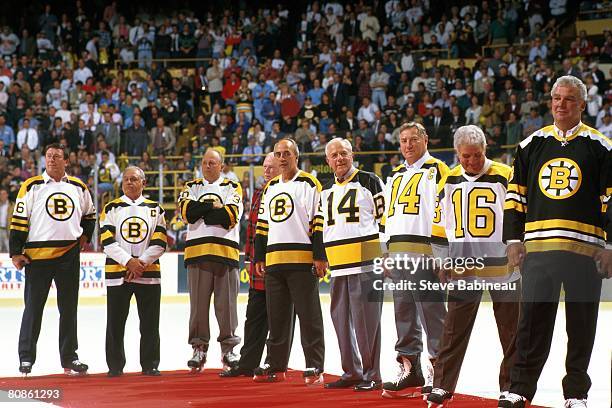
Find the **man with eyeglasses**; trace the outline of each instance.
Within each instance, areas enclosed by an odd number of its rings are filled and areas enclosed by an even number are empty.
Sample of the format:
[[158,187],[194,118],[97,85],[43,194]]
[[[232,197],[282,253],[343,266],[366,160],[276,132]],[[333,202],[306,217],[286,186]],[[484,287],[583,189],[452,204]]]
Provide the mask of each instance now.
[[46,169],[42,175],[29,178],[22,184],[18,194],[10,226],[10,254],[14,266],[19,270],[25,266],[25,307],[22,319],[18,347],[20,363],[19,371],[24,375],[29,374],[36,359],[36,346],[40,331],[43,311],[52,281],[56,283],[59,317],[59,347],[61,363],[65,373],[69,375],[86,374],[88,366],[79,361],[76,351],[78,347],[77,336],[77,315],[80,263],[80,251],[91,239],[95,226],[96,213],[89,190],[81,180],[67,175],[65,171],[68,164],[68,151],[63,145],[54,143],[47,146],[44,151]]

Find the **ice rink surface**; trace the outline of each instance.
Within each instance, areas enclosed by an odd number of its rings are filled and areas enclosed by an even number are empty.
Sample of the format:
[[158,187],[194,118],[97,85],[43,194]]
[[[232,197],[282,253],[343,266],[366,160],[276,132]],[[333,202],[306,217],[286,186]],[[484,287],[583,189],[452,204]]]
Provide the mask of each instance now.
[[[493,398],[497,398],[499,394],[497,382],[501,351],[491,304],[482,302],[459,379],[457,392]],[[191,349],[187,342],[189,308],[187,295],[162,301],[160,322],[161,350],[160,371],[186,369],[186,362],[191,356]],[[596,340],[589,370],[592,386],[589,396],[589,407],[600,408],[610,407],[611,362],[612,350],[612,303],[601,303]],[[106,310],[103,298],[97,301],[81,301],[78,318],[79,342],[79,358],[90,366],[90,373],[106,372],[105,351]],[[565,372],[564,363],[567,339],[565,328],[564,304],[559,304],[551,353],[539,382],[534,404],[553,407],[563,407],[561,381]],[[0,337],[0,377],[19,376],[17,346],[22,306],[15,302],[0,307],[0,326],[2,330]],[[50,299],[45,310],[40,339],[38,343],[38,356],[31,375],[57,374],[61,372],[58,350],[58,313],[54,300]],[[381,364],[383,381],[393,380],[397,372],[394,347],[396,338],[392,302],[385,302],[383,307]],[[335,334],[330,317],[328,295],[321,295],[323,315],[326,331],[326,351],[325,370],[329,373],[341,375],[340,357]],[[125,372],[140,372],[138,318],[134,302],[127,323],[125,339],[127,361]],[[213,311],[211,307],[211,343],[206,367],[221,368],[221,359],[219,345],[216,341],[218,330]],[[289,367],[299,370],[305,368],[297,326]],[[238,336],[242,336],[246,304],[246,295],[240,295]],[[25,403],[19,403],[18,407],[35,406]]]

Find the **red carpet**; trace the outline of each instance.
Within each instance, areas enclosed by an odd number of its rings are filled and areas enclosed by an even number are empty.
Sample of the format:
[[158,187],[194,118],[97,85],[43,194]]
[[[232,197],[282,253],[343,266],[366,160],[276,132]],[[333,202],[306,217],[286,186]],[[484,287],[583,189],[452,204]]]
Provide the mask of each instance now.
[[[169,408],[190,406],[191,407],[290,407],[294,408],[331,407],[335,408],[365,406],[370,408],[396,406],[409,407],[426,407],[425,403],[418,399],[406,400],[382,399],[380,391],[360,393],[349,390],[326,390],[321,387],[305,387],[300,371],[290,371],[286,382],[273,384],[258,384],[245,377],[222,379],[217,376],[219,370],[211,369],[199,374],[193,375],[185,371],[163,372],[161,377],[146,377],[139,374],[129,374],[116,378],[107,378],[105,374],[96,374],[83,377],[68,377],[61,375],[21,378],[0,378],[0,390],[7,391],[13,389],[60,388],[63,394],[62,400],[52,403],[64,407],[158,407]],[[451,408],[496,407],[498,401],[465,395],[455,395]],[[325,381],[332,381],[337,378],[328,374]]]

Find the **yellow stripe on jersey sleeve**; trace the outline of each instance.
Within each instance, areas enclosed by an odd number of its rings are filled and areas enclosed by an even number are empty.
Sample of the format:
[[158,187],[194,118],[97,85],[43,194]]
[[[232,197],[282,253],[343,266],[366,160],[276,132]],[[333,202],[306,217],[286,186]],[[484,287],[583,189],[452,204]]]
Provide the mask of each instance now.
[[167,237],[165,233],[163,232],[154,232],[151,237],[151,241],[156,240],[160,240],[166,243],[167,243]]
[[509,183],[507,188],[507,192],[513,192],[522,195],[526,195],[527,193],[527,187],[513,183]]
[[268,252],[266,255],[266,266],[272,266],[282,264],[313,264],[313,256],[312,251],[306,250],[285,250],[283,251],[278,251]]
[[527,213],[527,206],[523,204],[513,200],[506,199],[505,203],[504,204],[504,210],[515,210],[522,213]]
[[602,237],[604,236],[604,231],[601,227],[597,227],[589,224],[579,222],[560,219],[552,219],[548,220],[528,222],[525,225],[525,232],[530,232],[548,229],[563,229],[575,231],[580,233],[593,234]]

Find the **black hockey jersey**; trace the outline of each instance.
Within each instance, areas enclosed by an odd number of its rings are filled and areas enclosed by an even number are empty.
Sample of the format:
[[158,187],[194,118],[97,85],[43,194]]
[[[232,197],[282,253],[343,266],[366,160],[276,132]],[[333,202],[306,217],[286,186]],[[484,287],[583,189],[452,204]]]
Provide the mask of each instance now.
[[517,150],[513,168],[513,175],[507,189],[504,217],[504,240],[523,240],[529,253],[553,250],[564,250],[592,256],[596,250],[606,244],[606,205],[612,190],[612,143],[597,130],[580,123],[564,141],[559,136],[557,128],[553,125],[542,128],[520,143]]

